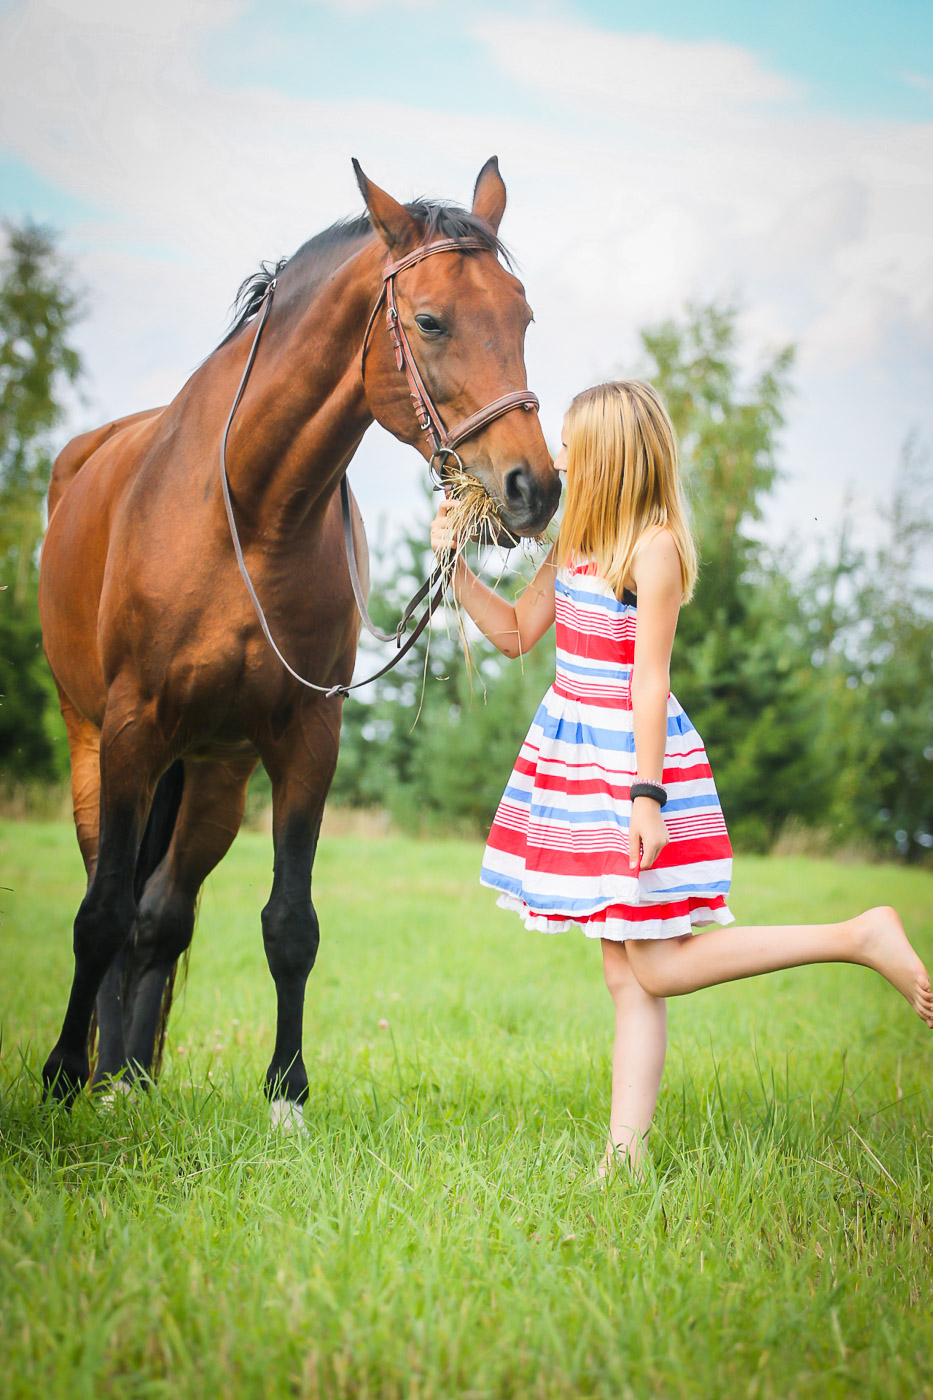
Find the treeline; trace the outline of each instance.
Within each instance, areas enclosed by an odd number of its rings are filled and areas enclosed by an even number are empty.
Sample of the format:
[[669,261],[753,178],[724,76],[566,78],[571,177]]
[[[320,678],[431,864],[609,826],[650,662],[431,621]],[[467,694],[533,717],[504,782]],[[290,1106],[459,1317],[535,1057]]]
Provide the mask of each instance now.
[[[642,332],[642,362],[633,369],[656,385],[670,409],[679,438],[702,561],[695,599],[681,614],[672,670],[673,688],[707,742],[730,829],[739,848],[765,850],[792,831],[809,850],[848,847],[913,861],[930,860],[933,843],[933,601],[919,568],[932,557],[933,506],[928,456],[909,439],[899,464],[879,463],[879,476],[892,479],[881,544],[870,550],[855,549],[845,520],[815,563],[804,566],[793,538],[777,549],[761,539],[762,512],[779,475],[778,447],[794,358],[790,346],[773,355],[750,385],[740,375],[735,311],[711,305]],[[69,338],[82,306],[50,230],[30,224],[7,228],[7,247],[0,271],[0,773],[4,781],[56,781],[67,775],[67,752],[53,685],[42,655],[36,602],[37,560],[44,498],[67,395],[83,368]],[[547,638],[521,663],[506,661],[469,628],[471,657],[465,658],[457,616],[448,609],[399,667],[362,699],[345,702],[342,747],[332,800],[382,810],[407,829],[485,832],[535,708],[553,675],[553,642]],[[427,542],[434,503],[429,492],[406,533],[375,552],[373,616],[389,628],[431,565]],[[505,592],[517,592],[539,561],[515,554],[478,561]]]
[[19,780],[59,780],[68,773],[67,748],[54,685],[42,652],[37,603],[38,549],[44,526],[44,503],[69,391],[82,375],[81,359],[71,342],[71,331],[83,312],[70,267],[60,256],[54,231],[27,221],[21,225],[4,224],[5,253],[0,264],[0,782],[6,786]]

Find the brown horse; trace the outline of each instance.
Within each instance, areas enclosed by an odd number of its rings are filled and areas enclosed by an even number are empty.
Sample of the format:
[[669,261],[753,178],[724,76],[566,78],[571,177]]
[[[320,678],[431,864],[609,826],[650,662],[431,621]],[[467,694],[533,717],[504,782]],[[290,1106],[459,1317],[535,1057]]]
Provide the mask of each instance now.
[[[229,848],[241,823],[248,779],[260,760],[273,782],[274,875],[262,922],[265,951],[277,994],[277,1034],[265,1086],[286,1117],[308,1092],[301,1037],[305,988],[320,938],[309,886],[322,810],[336,764],[343,699],[303,688],[288,674],[265,638],[237,567],[222,496],[218,446],[273,274],[265,270],[243,285],[235,326],[168,406],[121,420],[70,442],[55,465],[39,583],[45,651],[58,687],[70,745],[75,822],[89,883],[74,924],[75,973],[62,1032],[42,1072],[50,1093],[69,1100],[88,1079],[88,1031],[96,1002],[100,1036],[95,1082],[150,1070],[164,997],[177,960],[191,943],[198,889]],[[361,357],[369,316],[382,291],[383,264],[439,239],[457,244],[398,272],[397,310],[429,395],[447,423],[469,419],[487,403],[526,386],[522,344],[530,315],[521,284],[499,260],[498,226],[507,199],[495,157],[479,173],[471,212],[436,203],[400,204],[356,171],[368,215],[326,229],[277,269],[277,288],[247,388],[230,431],[226,458],[233,508],[247,566],[277,643],[288,663],[324,689],[350,682],[359,632],[335,490],[372,419],[429,456],[390,337],[378,322]],[[460,451],[464,467],[493,496],[503,523],[517,535],[539,532],[557,507],[559,487],[535,412],[507,412],[481,427]],[[361,554],[365,548],[358,514],[354,526]]]

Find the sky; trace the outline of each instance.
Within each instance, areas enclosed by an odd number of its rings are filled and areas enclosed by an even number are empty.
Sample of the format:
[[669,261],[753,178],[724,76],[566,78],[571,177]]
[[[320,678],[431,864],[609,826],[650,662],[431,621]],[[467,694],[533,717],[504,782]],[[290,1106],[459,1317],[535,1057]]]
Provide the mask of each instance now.
[[[469,204],[476,175],[489,155],[497,153],[509,196],[501,233],[514,253],[535,315],[525,358],[552,444],[569,398],[588,383],[639,370],[638,329],[713,298],[737,302],[743,371],[750,379],[776,349],[793,341],[798,355],[779,458],[784,473],[762,527],[776,549],[804,553],[835,534],[846,512],[864,544],[875,540],[908,432],[933,445],[933,7],[910,0],[786,0],[779,6],[718,0],[637,6],[627,0],[477,0],[469,6],[425,0],[0,0],[0,216],[51,222],[86,289],[88,313],[76,336],[88,370],[84,399],[70,414],[72,431],[170,399],[222,335],[235,289],[260,260],[286,255],[333,220],[362,211],[350,158],[400,200],[424,194]],[[418,510],[423,459],[373,426],[350,470],[371,533]]]

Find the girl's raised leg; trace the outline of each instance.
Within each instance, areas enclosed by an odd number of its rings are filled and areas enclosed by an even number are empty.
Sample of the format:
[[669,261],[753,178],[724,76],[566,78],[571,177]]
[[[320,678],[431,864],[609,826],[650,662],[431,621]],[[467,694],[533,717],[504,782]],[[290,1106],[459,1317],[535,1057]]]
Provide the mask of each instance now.
[[634,1175],[640,1175],[645,1151],[645,1137],[652,1121],[664,1066],[667,1036],[666,1001],[645,991],[632,971],[624,944],[604,939],[602,943],[605,980],[615,1007],[615,1030],[609,1136],[599,1175],[605,1175],[615,1163],[628,1164]]
[[929,973],[909,942],[897,912],[883,905],[837,924],[715,928],[693,937],[665,940],[629,940],[626,944],[630,965],[642,988],[654,997],[675,996],[722,983],[787,968],[823,962],[849,962],[869,967],[883,975],[906,999],[929,1027],[933,1028],[933,993]]

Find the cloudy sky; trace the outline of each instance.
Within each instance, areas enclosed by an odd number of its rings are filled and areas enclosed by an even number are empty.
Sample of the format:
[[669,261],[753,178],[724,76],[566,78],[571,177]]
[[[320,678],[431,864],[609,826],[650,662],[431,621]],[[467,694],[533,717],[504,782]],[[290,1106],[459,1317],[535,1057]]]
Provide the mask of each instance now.
[[[872,536],[908,430],[933,443],[933,8],[919,0],[785,0],[779,5],[677,0],[651,8],[625,0],[477,0],[467,6],[431,0],[0,0],[0,213],[53,222],[88,291],[89,316],[78,333],[89,371],[88,402],[75,408],[74,429],[169,399],[223,331],[233,292],[260,259],[287,254],[318,229],[361,208],[349,157],[400,199],[424,193],[469,202],[475,176],[489,154],[498,154],[510,197],[502,232],[515,252],[536,317],[526,348],[530,382],[541,398],[545,429],[553,442],[567,401],[580,386],[635,367],[638,328],[702,299],[738,297],[746,368],[787,340],[799,345],[794,398],[781,454],[786,476],[768,518],[776,542],[830,534],[847,498],[864,538]],[[371,527],[385,511],[398,520],[415,502],[421,459],[373,428],[350,473]]]

